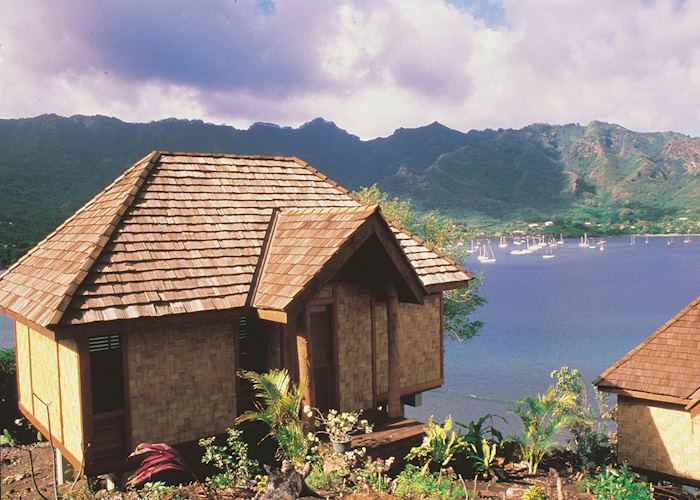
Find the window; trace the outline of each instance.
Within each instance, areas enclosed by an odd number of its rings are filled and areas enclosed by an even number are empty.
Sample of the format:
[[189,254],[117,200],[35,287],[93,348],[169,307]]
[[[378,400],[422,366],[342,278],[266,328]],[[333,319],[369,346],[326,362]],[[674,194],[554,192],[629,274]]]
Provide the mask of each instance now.
[[88,346],[90,361],[90,367],[92,406],[93,414],[105,413],[124,409],[124,376],[121,339],[119,335],[89,337]]

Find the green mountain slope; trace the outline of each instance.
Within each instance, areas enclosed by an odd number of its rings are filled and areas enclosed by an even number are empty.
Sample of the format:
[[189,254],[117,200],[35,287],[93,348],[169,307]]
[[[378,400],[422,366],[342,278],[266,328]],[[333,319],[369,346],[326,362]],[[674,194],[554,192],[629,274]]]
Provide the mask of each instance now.
[[364,141],[320,117],[296,129],[258,122],[246,130],[188,120],[168,120],[136,124],[105,117],[43,115],[33,118],[0,121],[0,267],[14,260],[136,160],[153,149],[234,152],[246,154],[297,155],[351,189],[377,182],[393,195],[412,198],[419,208],[440,210],[472,225],[494,226],[554,218],[562,228],[575,228],[592,221],[616,228],[645,221],[645,227],[660,230],[660,223],[700,214],[700,140],[676,133],[637,133],[615,125],[593,122],[587,126],[573,125],[556,126],[537,124],[518,130],[455,131],[437,123],[414,129],[399,129],[387,137]]
[[389,192],[411,196],[423,208],[445,211],[458,219],[512,221],[562,219],[568,223],[590,221],[627,226],[644,221],[655,225],[670,217],[696,217],[700,212],[700,140],[675,133],[637,133],[616,125],[593,122],[587,126],[571,125],[560,126],[534,125],[518,130],[469,132],[465,146],[453,152],[442,155],[429,167],[420,173],[405,173],[382,179],[381,186]]

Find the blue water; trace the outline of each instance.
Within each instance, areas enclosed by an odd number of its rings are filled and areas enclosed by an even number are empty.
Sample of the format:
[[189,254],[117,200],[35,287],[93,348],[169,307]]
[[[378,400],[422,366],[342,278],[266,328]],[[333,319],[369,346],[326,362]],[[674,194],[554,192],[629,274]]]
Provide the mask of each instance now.
[[7,317],[0,314],[0,347],[8,347],[14,345],[13,328],[13,324],[11,320]]
[[505,416],[510,403],[523,395],[545,390],[550,383],[549,373],[563,365],[578,368],[589,382],[700,294],[700,238],[687,245],[679,237],[668,247],[665,238],[651,238],[647,247],[641,237],[633,247],[627,237],[610,237],[603,251],[578,247],[578,240],[569,240],[554,250],[556,257],[548,260],[542,259],[543,250],[531,255],[513,256],[509,253],[513,246],[503,249],[497,247],[498,240],[491,241],[498,261],[483,265],[474,259],[465,264],[470,271],[483,272],[484,280],[480,293],[489,301],[474,316],[486,323],[478,337],[466,343],[447,341],[445,347],[445,385],[441,388],[424,394],[422,407],[407,409],[407,415],[424,421],[432,414],[441,419],[450,413],[459,421],[473,420],[489,412]]

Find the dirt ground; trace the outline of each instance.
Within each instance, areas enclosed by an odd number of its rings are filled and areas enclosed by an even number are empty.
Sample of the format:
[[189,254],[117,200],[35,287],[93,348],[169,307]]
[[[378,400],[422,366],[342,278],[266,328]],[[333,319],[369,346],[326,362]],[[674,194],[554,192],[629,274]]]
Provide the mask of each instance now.
[[[48,443],[41,443],[22,448],[0,448],[0,500],[17,498],[28,499],[45,498],[54,499],[52,453]],[[476,488],[482,498],[505,499],[519,499],[527,487],[534,484],[544,487],[548,492],[550,499],[554,500],[558,498],[557,483],[557,473],[552,469],[548,472],[534,477],[525,476],[512,478],[503,482],[465,481],[465,488],[472,491]],[[110,493],[105,491],[90,493],[84,479],[75,484],[67,483],[58,488],[58,498],[87,499],[91,498],[120,499],[140,498],[138,494]],[[212,491],[199,483],[183,487],[162,499],[176,497],[185,499],[206,498],[250,498],[250,493],[246,494],[240,490]],[[562,497],[569,500],[593,499],[593,496],[581,491],[576,483],[577,477],[560,477]],[[660,500],[674,499],[683,500],[697,498],[683,493],[678,489],[665,486],[656,491],[656,498]],[[354,494],[344,497],[349,499],[362,500],[373,498],[391,499],[396,498],[389,495],[382,496],[362,494]],[[34,471],[34,478],[32,478],[32,463]],[[32,458],[30,463],[29,454],[30,450]]]

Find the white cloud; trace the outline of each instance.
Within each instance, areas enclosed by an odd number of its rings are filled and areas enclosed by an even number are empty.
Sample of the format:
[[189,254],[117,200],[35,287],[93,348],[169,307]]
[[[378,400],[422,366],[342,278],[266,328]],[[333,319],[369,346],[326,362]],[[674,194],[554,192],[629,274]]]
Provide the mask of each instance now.
[[443,0],[341,0],[333,2],[278,1],[274,12],[263,14],[245,2],[216,2],[208,9],[194,9],[189,2],[164,1],[160,4],[120,3],[117,9],[87,8],[91,4],[67,2],[49,13],[48,3],[19,2],[0,20],[0,115],[6,117],[28,116],[46,112],[114,115],[129,121],[145,121],[172,116],[246,125],[256,120],[295,125],[320,115],[364,137],[386,135],[399,126],[417,126],[437,120],[455,128],[518,127],[534,122],[567,123],[601,119],[639,130],[675,130],[700,135],[700,2],[621,0],[603,3],[580,0],[503,0],[506,24],[494,27]]

